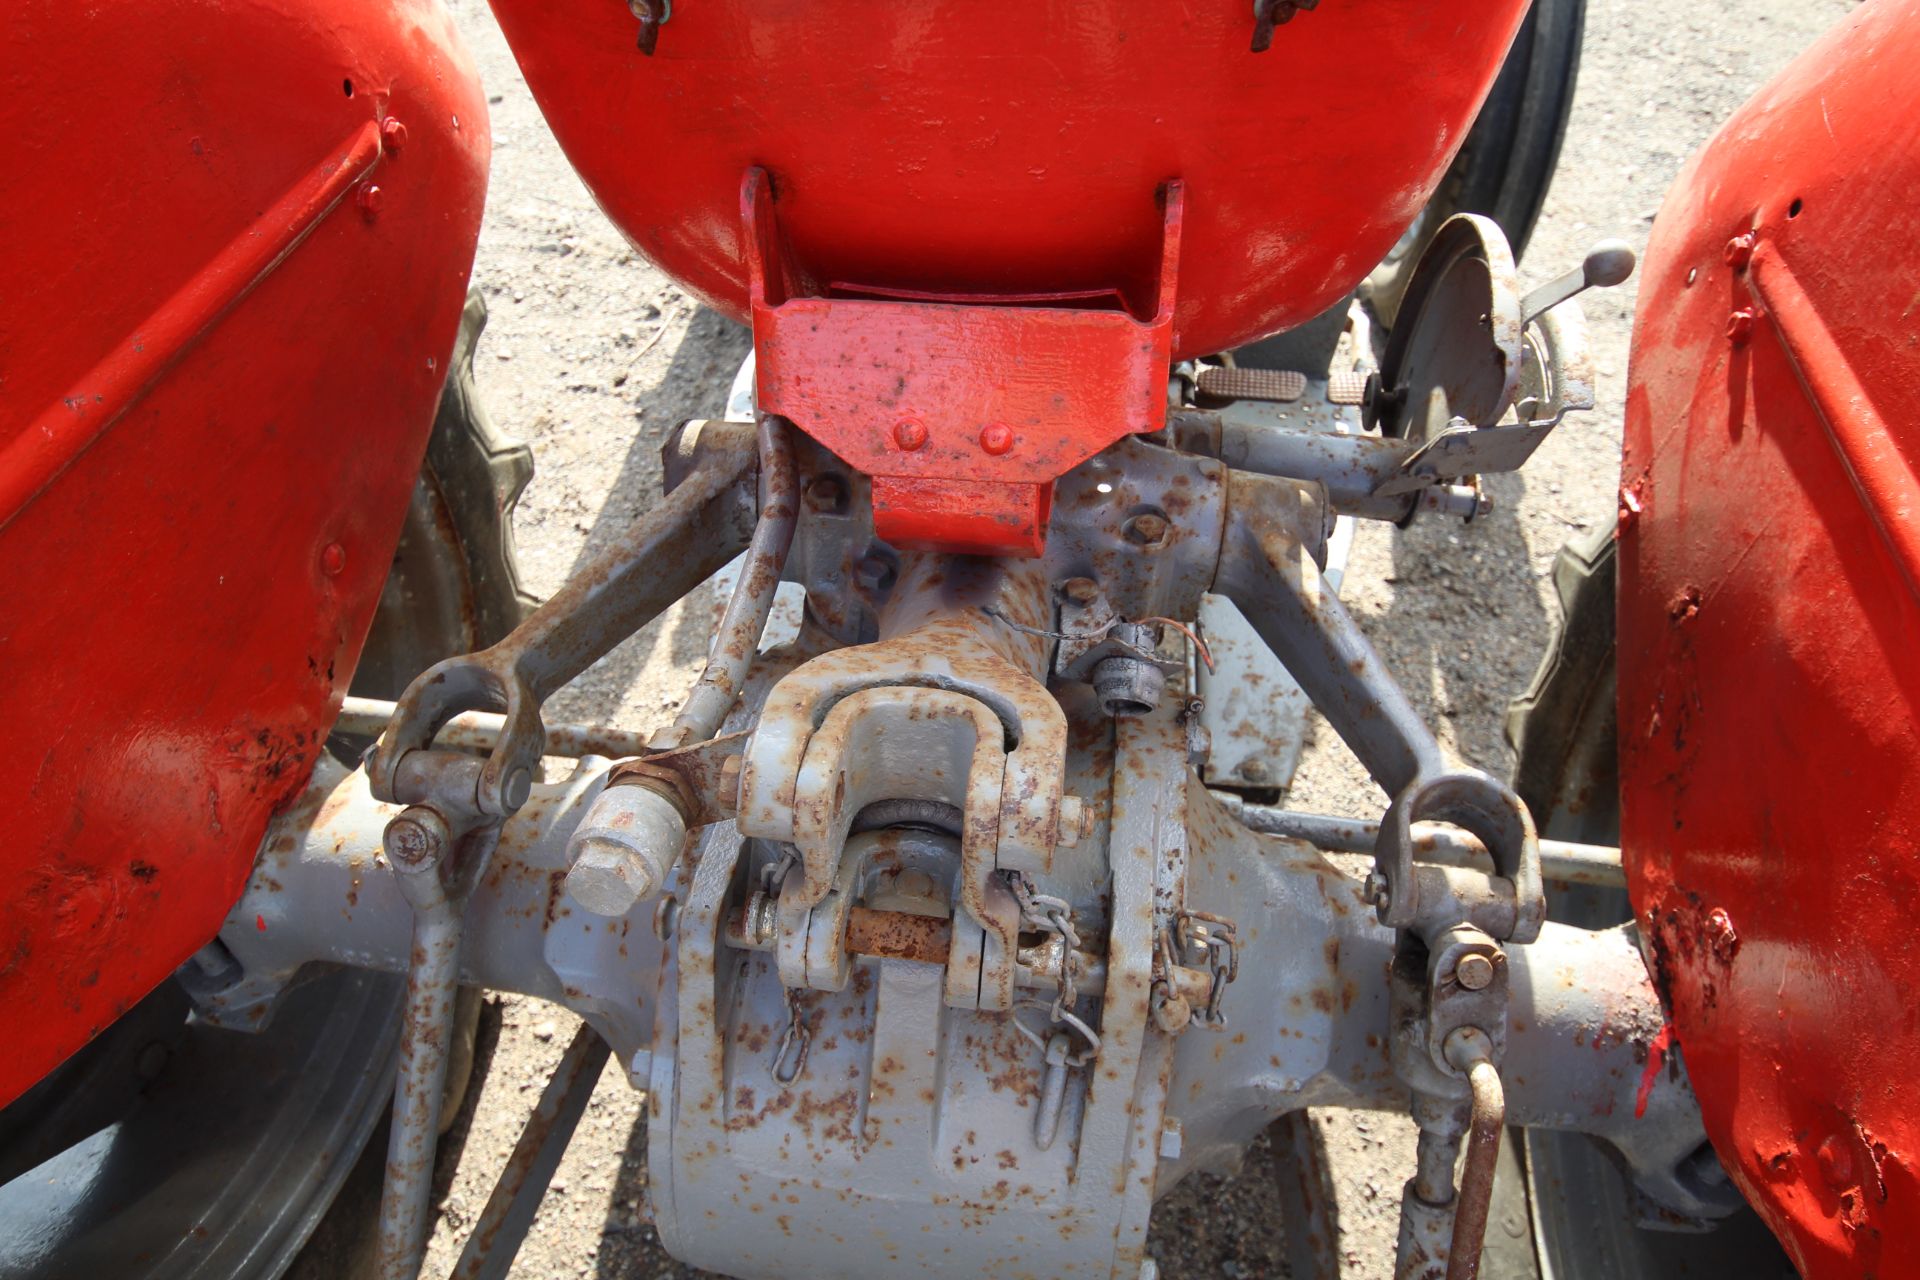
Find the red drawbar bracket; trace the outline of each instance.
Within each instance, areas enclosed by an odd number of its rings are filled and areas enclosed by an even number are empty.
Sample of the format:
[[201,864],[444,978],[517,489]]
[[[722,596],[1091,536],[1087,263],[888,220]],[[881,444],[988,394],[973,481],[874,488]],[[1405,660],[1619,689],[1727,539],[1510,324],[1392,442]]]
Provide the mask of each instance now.
[[772,190],[764,169],[747,171],[742,193],[756,359],[758,408],[787,418],[871,479],[876,535],[899,548],[1034,557],[1043,551],[1055,480],[1126,434],[1158,431],[1164,424],[1183,195],[1177,180],[1163,187],[1164,225],[1153,316],[1143,323],[1121,306],[1097,311],[1086,303],[1122,300],[1118,289],[1071,294],[955,296],[831,284],[817,296],[801,291],[781,254]]

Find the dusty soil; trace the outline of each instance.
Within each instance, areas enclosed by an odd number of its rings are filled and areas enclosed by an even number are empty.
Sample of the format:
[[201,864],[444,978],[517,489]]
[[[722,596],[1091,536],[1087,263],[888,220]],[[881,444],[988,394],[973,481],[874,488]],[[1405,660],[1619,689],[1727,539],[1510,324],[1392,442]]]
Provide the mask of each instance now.
[[[476,274],[493,311],[481,348],[479,384],[495,420],[532,443],[539,467],[515,520],[529,588],[550,593],[659,493],[658,443],[677,419],[720,412],[730,377],[750,344],[744,330],[697,305],[636,255],[600,213],[547,131],[482,0],[452,0],[489,90],[495,143],[492,184]],[[1567,535],[1612,518],[1633,286],[1587,300],[1601,383],[1599,411],[1561,427],[1522,476],[1494,478],[1495,514],[1469,528],[1430,520],[1403,532],[1373,525],[1360,531],[1346,576],[1346,598],[1417,705],[1460,757],[1504,771],[1501,711],[1533,670],[1550,621],[1549,560]],[[1546,210],[1522,267],[1529,284],[1559,273],[1604,235],[1643,246],[1663,193],[1688,154],[1762,81],[1851,6],[1851,0],[1589,0],[1586,46],[1572,126]],[[666,1256],[642,1216],[644,1133],[640,1099],[610,1067],[544,1204],[514,1276],[630,1278],[692,1274]],[[528,999],[493,997],[481,1030],[486,1082],[455,1135],[462,1141],[426,1273],[444,1274],[575,1023],[570,1014]],[[1152,1247],[1165,1277],[1280,1275],[1269,1157],[1257,1148],[1238,1179],[1194,1179],[1156,1209]],[[1334,1168],[1347,1276],[1390,1275],[1399,1190],[1411,1167],[1412,1126],[1400,1116],[1316,1114]],[[695,596],[618,650],[552,704],[556,716],[644,727],[658,723],[693,677],[706,637],[707,600]],[[1381,798],[1324,725],[1311,745],[1293,796],[1301,807],[1348,813],[1377,813]]]

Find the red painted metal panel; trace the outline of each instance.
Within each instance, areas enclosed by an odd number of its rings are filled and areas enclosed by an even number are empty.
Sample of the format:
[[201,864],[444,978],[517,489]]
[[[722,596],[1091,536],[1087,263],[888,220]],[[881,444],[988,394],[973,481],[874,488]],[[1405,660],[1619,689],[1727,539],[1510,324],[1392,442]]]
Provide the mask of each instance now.
[[483,97],[446,14],[430,0],[148,0],[87,4],[26,0],[0,19],[0,466],[0,776],[8,836],[0,846],[0,1016],[10,1040],[0,1060],[0,1104],[10,1100],[162,979],[212,935],[242,886],[270,812],[302,784],[355,661],[390,561],[451,348],[482,208],[488,139]]
[[1164,425],[1173,304],[1177,286],[1183,203],[1181,183],[1170,183],[1159,195],[1165,230],[1155,253],[1157,284],[1148,314],[1139,320],[1122,308],[1091,309],[1086,298],[978,296],[850,298],[832,287],[808,297],[790,284],[803,276],[781,254],[775,202],[764,170],[752,169],[742,183],[746,241],[757,248],[750,261],[750,300],[755,333],[757,402],[763,410],[784,415],[874,481],[874,516],[877,535],[901,548],[1036,557],[1043,548],[1054,480],[1126,434],[1155,431]]
[[1635,334],[1621,500],[1620,697],[1624,845],[1632,895],[1714,1145],[1740,1185],[1809,1277],[1920,1275],[1920,951],[1910,941],[1920,914],[1920,301],[1920,229],[1911,212],[1919,186],[1920,2],[1880,0],[1856,11],[1741,110],[1684,173],[1654,225]]
[[1253,53],[1254,6],[1244,0],[1173,4],[1158,0],[942,0],[904,5],[887,0],[706,0],[675,5],[650,57],[636,48],[639,24],[623,4],[598,0],[493,0],[495,12],[555,133],[604,208],[648,257],[726,313],[748,317],[748,265],[737,214],[740,177],[752,165],[771,172],[788,249],[823,281],[928,294],[1123,293],[1135,314],[1151,314],[1162,222],[1154,194],[1169,178],[1185,181],[1188,203],[1172,343],[1175,357],[1216,351],[1317,315],[1372,269],[1423,205],[1462,141],[1526,9],[1526,0],[1326,0],[1278,29],[1267,52]]

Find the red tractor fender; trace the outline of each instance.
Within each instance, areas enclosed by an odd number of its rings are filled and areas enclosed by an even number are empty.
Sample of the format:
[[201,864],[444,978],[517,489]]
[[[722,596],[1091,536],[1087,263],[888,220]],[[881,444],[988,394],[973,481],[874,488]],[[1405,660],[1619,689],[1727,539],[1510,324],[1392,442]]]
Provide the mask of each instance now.
[[1685,170],[1658,216],[1645,264],[1633,350],[1620,504],[1619,695],[1623,847],[1634,907],[1720,1159],[1808,1277],[1920,1275],[1920,950],[1911,941],[1920,907],[1920,227],[1912,215],[1919,184],[1920,2],[1884,0],[1857,9],[1742,108]]
[[0,19],[0,298],[0,763],[8,831],[0,851],[0,1012],[10,1043],[0,1062],[0,1106],[13,1099],[155,986],[213,936],[244,884],[270,813],[300,788],[324,740],[383,587],[447,368],[480,222],[490,142],[483,95],[447,14],[433,0],[24,0]]

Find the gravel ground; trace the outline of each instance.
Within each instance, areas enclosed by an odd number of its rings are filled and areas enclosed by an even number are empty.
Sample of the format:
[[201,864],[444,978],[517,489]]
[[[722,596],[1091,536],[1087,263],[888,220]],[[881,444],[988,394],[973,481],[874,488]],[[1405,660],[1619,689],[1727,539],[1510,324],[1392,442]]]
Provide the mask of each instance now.
[[[452,0],[490,94],[495,143],[492,185],[476,271],[493,313],[480,349],[479,386],[496,421],[533,444],[539,468],[515,521],[528,588],[549,594],[658,495],[660,438],[680,418],[720,412],[732,373],[750,345],[745,331],[698,305],[636,255],[595,207],[552,140],[482,0]],[[1493,478],[1494,515],[1469,528],[1430,519],[1404,532],[1370,525],[1355,540],[1345,598],[1442,741],[1466,760],[1504,771],[1501,711],[1533,671],[1550,621],[1549,560],[1566,537],[1613,515],[1633,285],[1586,301],[1601,383],[1599,411],[1561,427],[1523,475]],[[1756,87],[1852,5],[1852,0],[1589,0],[1586,43],[1574,116],[1550,198],[1522,268],[1528,284],[1559,273],[1604,235],[1643,245],[1664,191],[1689,153]],[[516,1277],[662,1277],[694,1274],[667,1257],[640,1215],[645,1149],[640,1097],[611,1068],[600,1085],[513,1272]],[[567,1012],[519,997],[491,997],[480,1037],[486,1080],[462,1114],[444,1163],[445,1195],[426,1274],[444,1274],[576,1021]],[[1157,1207],[1152,1245],[1167,1278],[1280,1275],[1268,1152],[1258,1147],[1237,1179],[1193,1178]],[[1390,1275],[1399,1190],[1411,1167],[1413,1127],[1400,1116],[1316,1114],[1335,1177],[1346,1275]],[[709,601],[696,595],[626,644],[550,705],[556,717],[652,727],[692,680],[706,639]],[[1347,813],[1378,812],[1379,795],[1330,732],[1319,727],[1292,795],[1300,807]]]

